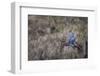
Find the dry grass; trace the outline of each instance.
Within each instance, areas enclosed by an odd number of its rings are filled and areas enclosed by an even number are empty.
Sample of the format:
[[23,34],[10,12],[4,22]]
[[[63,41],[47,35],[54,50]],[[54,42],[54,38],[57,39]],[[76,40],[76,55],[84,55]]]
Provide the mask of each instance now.
[[[87,58],[87,47],[86,43],[88,40],[88,18],[86,17],[72,17],[56,16],[41,16],[29,15],[28,18],[28,60],[43,60],[60,59],[65,59],[82,58]],[[77,38],[77,42],[82,46],[81,50],[77,49],[78,48],[73,48],[70,46],[64,46],[64,45],[66,42],[67,37],[70,30],[72,30],[75,34],[76,32]]]

